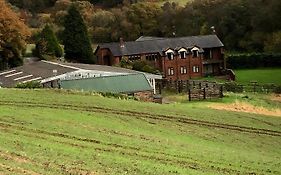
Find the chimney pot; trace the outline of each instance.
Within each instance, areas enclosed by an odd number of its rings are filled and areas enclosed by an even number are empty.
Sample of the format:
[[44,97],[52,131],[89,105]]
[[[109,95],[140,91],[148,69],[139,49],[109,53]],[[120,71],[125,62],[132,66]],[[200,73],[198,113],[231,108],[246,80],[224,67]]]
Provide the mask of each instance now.
[[120,46],[121,48],[125,47],[123,38],[121,36],[120,41]]

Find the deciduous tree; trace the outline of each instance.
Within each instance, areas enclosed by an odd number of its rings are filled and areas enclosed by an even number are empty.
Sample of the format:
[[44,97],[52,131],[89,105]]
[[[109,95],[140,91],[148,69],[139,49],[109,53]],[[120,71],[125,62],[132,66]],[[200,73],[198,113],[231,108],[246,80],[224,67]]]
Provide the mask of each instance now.
[[8,4],[3,0],[0,0],[0,69],[4,69],[4,68],[17,66],[21,64],[22,64],[22,58],[21,60],[22,53],[25,49],[25,40],[30,36],[30,32],[29,29],[17,15],[16,13],[12,11]]

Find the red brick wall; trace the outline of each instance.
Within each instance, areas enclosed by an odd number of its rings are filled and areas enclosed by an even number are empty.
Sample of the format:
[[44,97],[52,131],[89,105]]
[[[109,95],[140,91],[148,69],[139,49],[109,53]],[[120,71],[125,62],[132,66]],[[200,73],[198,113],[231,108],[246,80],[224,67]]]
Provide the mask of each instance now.
[[[193,58],[191,54],[187,54],[186,59],[182,59],[178,56],[180,55],[175,55],[173,60],[169,60],[166,56],[164,56],[155,61],[150,61],[149,64],[161,70],[166,79],[171,80],[187,80],[191,78],[200,77],[204,76],[203,75],[203,66],[202,62],[203,58],[203,54],[199,54],[197,58]],[[98,60],[97,64],[106,65],[112,65],[119,64],[121,57],[114,57],[110,51],[111,50],[105,49],[99,49],[97,52]],[[212,48],[212,59],[217,60],[223,60],[222,48]],[[219,73],[219,68],[223,65],[214,65],[213,68],[214,73]],[[183,66],[187,68],[187,74],[181,74],[181,67]],[[168,75],[168,69],[172,67],[174,70],[174,75]],[[193,72],[193,66],[199,66],[199,72]],[[141,53],[141,60],[145,60],[145,54]],[[106,61],[105,56],[107,56],[110,58],[109,61]]]
[[[187,80],[191,78],[197,77],[201,77],[202,75],[202,61],[201,54],[199,54],[199,57],[193,58],[191,54],[188,54],[186,58],[185,59],[181,59],[177,54],[172,61],[165,57],[162,57],[162,61],[163,71],[164,74],[166,79],[171,80]],[[172,67],[173,69],[174,67],[174,75],[168,75],[168,69]],[[186,67],[187,69],[187,74],[181,74],[181,67]],[[193,66],[199,66],[199,73],[193,72]]]

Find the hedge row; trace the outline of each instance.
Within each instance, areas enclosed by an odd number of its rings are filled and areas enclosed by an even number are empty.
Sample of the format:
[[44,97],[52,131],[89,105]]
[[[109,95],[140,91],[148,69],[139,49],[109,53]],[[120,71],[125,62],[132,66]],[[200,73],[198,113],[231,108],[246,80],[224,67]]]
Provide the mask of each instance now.
[[249,68],[268,67],[281,67],[281,54],[276,54],[258,53],[252,53],[248,54],[230,54],[226,56],[228,67],[229,68],[234,69]]

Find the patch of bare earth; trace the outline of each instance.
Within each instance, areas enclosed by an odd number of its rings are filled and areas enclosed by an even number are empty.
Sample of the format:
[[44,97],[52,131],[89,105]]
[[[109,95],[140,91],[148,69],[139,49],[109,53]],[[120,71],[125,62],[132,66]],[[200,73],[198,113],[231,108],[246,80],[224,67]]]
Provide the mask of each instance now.
[[209,105],[208,107],[213,108],[211,109],[223,110],[239,112],[242,112],[251,113],[264,115],[273,116],[281,117],[281,110],[279,109],[269,109],[262,107],[255,106],[244,102],[235,101],[237,102],[230,104],[221,104],[217,103]]
[[271,96],[270,99],[273,101],[281,102],[281,94],[275,94]]

